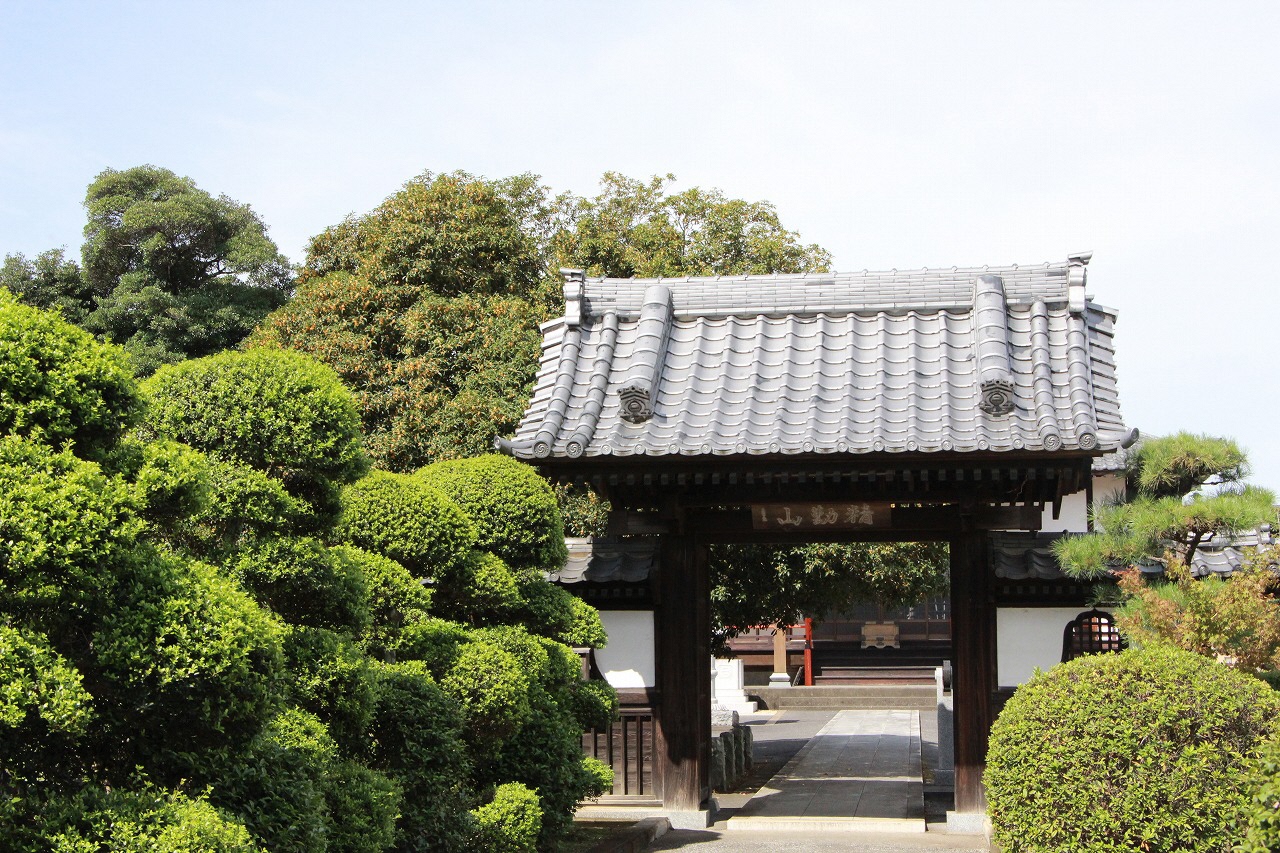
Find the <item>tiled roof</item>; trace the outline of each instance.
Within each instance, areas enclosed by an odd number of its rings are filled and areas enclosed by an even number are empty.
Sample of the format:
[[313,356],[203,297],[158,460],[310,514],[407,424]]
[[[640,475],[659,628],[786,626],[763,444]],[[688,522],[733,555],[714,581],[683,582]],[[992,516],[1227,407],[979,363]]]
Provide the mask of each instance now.
[[1113,338],[1115,312],[1089,302],[1084,293],[1087,254],[1056,264],[878,273],[747,276],[674,279],[590,279],[566,270],[566,315],[544,325],[543,358],[531,401],[514,439],[500,444],[517,458],[758,454],[967,452],[972,451],[1112,451],[1125,437],[1117,393]]
[[588,538],[571,538],[566,540],[569,555],[565,565],[557,571],[548,575],[548,580],[560,584],[624,582],[635,583],[649,578],[658,559],[658,541],[653,538],[635,538],[609,541],[595,540]]
[[[999,532],[991,535],[990,543],[994,572],[997,577],[1009,580],[1057,580],[1065,577],[1051,551],[1051,543],[1064,534]],[[1275,544],[1270,524],[1264,524],[1258,529],[1227,535],[1217,535],[1199,545],[1192,559],[1191,575],[1201,578],[1212,575],[1229,576],[1244,563],[1247,554]],[[1158,558],[1140,563],[1139,568],[1146,574],[1162,574],[1165,566]]]

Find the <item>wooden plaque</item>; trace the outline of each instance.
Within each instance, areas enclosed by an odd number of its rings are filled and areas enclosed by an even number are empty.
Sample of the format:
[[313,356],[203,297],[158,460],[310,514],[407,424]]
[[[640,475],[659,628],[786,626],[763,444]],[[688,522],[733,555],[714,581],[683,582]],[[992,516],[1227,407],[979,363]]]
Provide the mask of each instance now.
[[751,507],[753,529],[789,531],[846,530],[890,527],[892,503],[883,502],[795,502],[776,504],[758,504]]

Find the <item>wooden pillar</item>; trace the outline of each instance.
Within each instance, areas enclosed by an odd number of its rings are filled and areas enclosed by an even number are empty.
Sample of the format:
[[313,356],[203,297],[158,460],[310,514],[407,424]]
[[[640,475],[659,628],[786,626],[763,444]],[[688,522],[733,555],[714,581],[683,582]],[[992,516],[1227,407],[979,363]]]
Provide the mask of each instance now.
[[711,726],[710,713],[710,612],[707,548],[696,544],[690,535],[679,533],[664,534],[658,577],[655,619],[656,635],[656,679],[661,698],[656,730],[655,757],[660,779],[663,807],[675,811],[694,811],[704,807],[710,795],[709,767]]
[[955,810],[961,813],[986,811],[986,801],[981,779],[985,763],[989,732],[993,721],[992,698],[996,683],[995,636],[995,609],[985,534],[966,524],[964,531],[951,542],[951,582],[955,756]]

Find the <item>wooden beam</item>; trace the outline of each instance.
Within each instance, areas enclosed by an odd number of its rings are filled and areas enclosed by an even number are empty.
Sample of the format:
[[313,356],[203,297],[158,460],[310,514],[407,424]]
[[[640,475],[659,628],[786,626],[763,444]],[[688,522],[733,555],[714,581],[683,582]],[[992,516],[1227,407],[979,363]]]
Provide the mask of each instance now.
[[707,549],[686,533],[664,534],[658,573],[655,617],[656,675],[658,691],[663,696],[656,725],[655,762],[664,807],[674,811],[694,811],[704,808],[710,794],[710,612]]
[[982,780],[990,728],[993,721],[992,694],[996,685],[995,616],[991,571],[988,563],[985,533],[970,527],[953,540],[951,546],[951,585],[955,754],[955,808],[957,812],[985,812],[986,803]]
[[[931,541],[948,540],[962,529],[960,504],[922,507],[911,506],[893,507],[890,524],[882,527],[853,527],[833,525],[827,529],[812,527],[792,531],[783,529],[758,529],[749,508],[689,511],[689,523],[703,541],[717,543],[800,544],[823,541]],[[977,505],[969,517],[969,522],[976,530],[1036,530],[1040,529],[1041,511],[1035,504],[1014,506]]]

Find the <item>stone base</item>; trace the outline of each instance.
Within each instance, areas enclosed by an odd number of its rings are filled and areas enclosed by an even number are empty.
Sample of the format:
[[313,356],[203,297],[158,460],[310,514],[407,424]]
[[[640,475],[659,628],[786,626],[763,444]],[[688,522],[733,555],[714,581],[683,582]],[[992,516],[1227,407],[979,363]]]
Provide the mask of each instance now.
[[792,686],[790,676],[784,672],[774,672],[769,677],[769,687],[784,688]]
[[951,811],[946,811],[947,823],[947,832],[958,834],[969,834],[990,836],[991,832],[990,820],[987,814],[983,812],[969,812],[963,813]]
[[668,810],[660,806],[616,806],[595,804],[583,805],[576,810],[575,818],[579,820],[630,820],[639,821],[653,819],[662,819],[672,829],[704,829],[714,824],[718,808],[716,801],[713,797],[709,802],[709,808],[692,811],[682,811]]

